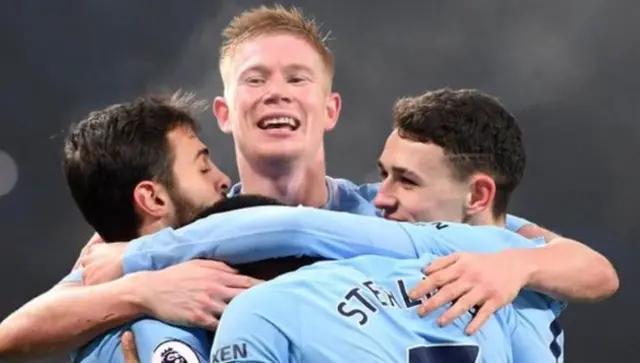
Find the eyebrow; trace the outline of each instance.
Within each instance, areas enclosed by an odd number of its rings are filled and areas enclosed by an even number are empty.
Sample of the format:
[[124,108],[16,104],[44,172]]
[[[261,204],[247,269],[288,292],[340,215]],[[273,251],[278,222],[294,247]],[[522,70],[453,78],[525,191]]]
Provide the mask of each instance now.
[[[397,166],[390,166],[390,171],[395,174],[403,174],[406,176],[413,178],[417,180],[422,180],[419,175],[412,171],[406,168]],[[386,170],[387,168],[383,165],[381,161],[377,161],[377,165],[380,170]]]
[[207,147],[200,149],[196,154],[193,160],[194,160],[194,162],[198,160],[200,157],[205,156],[209,156],[209,151]]
[[313,70],[309,67],[305,65],[301,64],[292,64],[285,67],[285,71],[302,71],[307,72],[313,74]]
[[[257,64],[247,68],[240,73],[240,78],[244,77],[247,73],[252,72],[257,72],[263,74],[268,74],[272,72],[269,68],[264,65]],[[305,65],[296,63],[295,64],[291,64],[284,67],[285,72],[293,72],[300,71],[307,72],[313,74],[313,70],[309,67]]]

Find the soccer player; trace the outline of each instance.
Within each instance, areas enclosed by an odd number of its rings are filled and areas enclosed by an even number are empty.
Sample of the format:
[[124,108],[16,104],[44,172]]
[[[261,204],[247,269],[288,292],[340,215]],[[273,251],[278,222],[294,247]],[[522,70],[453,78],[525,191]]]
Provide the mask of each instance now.
[[[210,160],[207,149],[197,136],[198,127],[192,115],[202,106],[191,95],[178,93],[170,97],[152,97],[112,106],[93,113],[73,127],[65,144],[63,167],[70,190],[85,219],[107,241],[127,240],[171,226],[177,227],[192,220],[197,213],[224,197],[230,181]],[[211,313],[225,308],[217,303],[221,299],[229,299],[250,285],[251,279],[241,276],[222,264],[212,261],[199,261],[156,273],[133,275],[114,283],[97,286],[81,286],[81,273],[74,273],[53,289],[27,304],[0,324],[0,356],[4,358],[36,356],[60,353],[83,345],[107,330],[146,315],[181,324],[187,314],[200,314],[193,318],[212,329],[217,322]],[[188,311],[176,314],[175,306],[181,306]],[[216,279],[225,279],[227,287],[220,286]],[[118,316],[112,317],[113,312],[119,312]]]
[[252,362],[259,363],[294,362],[340,362],[479,363],[518,362],[512,356],[511,336],[518,328],[518,318],[510,304],[494,314],[475,335],[469,336],[463,332],[475,313],[473,309],[442,328],[433,316],[422,319],[415,313],[420,301],[410,299],[407,288],[419,282],[424,275],[420,272],[421,267],[434,261],[437,256],[427,254],[420,259],[396,259],[378,256],[363,256],[339,261],[319,262],[250,289],[233,300],[223,315],[213,345],[210,362]]
[[[375,200],[376,205],[383,210],[387,219],[414,221],[443,220],[473,224],[503,226],[510,196],[519,184],[524,172],[526,157],[521,132],[514,118],[496,99],[476,90],[458,90],[442,89],[418,96],[401,99],[394,107],[394,130],[387,140],[378,164],[383,181]],[[514,356],[521,362],[543,362],[552,358],[563,361],[563,335],[557,320],[559,309],[551,309],[548,300],[539,294],[525,290],[518,294],[511,277],[522,274],[518,269],[537,271],[526,287],[566,299],[562,292],[576,286],[587,291],[591,290],[590,284],[607,282],[608,276],[593,272],[580,260],[573,260],[571,256],[556,260],[564,254],[551,251],[573,246],[574,242],[565,240],[559,242],[558,236],[550,235],[549,248],[539,250],[521,259],[479,259],[472,255],[452,255],[436,262],[426,270],[428,277],[413,293],[418,296],[440,289],[419,311],[424,315],[452,301],[456,301],[441,318],[441,324],[447,324],[476,305],[481,307],[467,332],[473,333],[489,314],[515,298],[516,313],[526,322],[517,334],[525,334],[520,340],[514,333]],[[552,262],[556,265],[563,265],[589,276],[585,279],[572,279],[570,286],[558,274],[554,279],[551,275],[563,271],[547,269],[543,272],[535,267]],[[603,257],[595,253],[592,258],[601,263],[607,263]],[[528,336],[541,338],[527,341]],[[504,267],[512,272],[505,275]],[[549,282],[541,286],[541,279]]]

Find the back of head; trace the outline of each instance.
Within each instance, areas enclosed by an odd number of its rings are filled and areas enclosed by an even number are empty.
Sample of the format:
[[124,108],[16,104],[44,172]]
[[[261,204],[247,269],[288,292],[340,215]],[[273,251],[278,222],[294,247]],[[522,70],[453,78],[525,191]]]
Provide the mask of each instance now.
[[277,200],[266,196],[249,194],[243,194],[222,199],[211,206],[205,209],[196,216],[194,220],[202,219],[214,214],[228,212],[248,208],[262,206],[282,206],[284,205]]
[[173,182],[173,155],[166,135],[175,128],[184,127],[196,132],[197,128],[196,122],[189,112],[203,105],[193,102],[193,95],[177,93],[171,96],[162,96],[141,98],[132,102],[113,105],[101,110],[92,112],[83,120],[72,126],[64,145],[63,170],[72,195],[87,222],[107,241],[125,241],[137,237],[140,220],[134,207],[133,192],[137,184],[144,180],[155,181],[169,188]]
[[496,189],[493,211],[495,217],[505,215],[511,193],[519,184],[523,176],[526,160],[522,133],[515,119],[496,99],[477,90],[467,89],[456,90],[442,89],[414,97],[404,98],[398,101],[394,108],[394,123],[399,136],[409,140],[438,145],[444,150],[455,177],[465,180],[474,173],[484,173],[495,179]]
[[232,58],[235,50],[238,46],[247,41],[265,35],[287,34],[295,36],[304,40],[316,50],[321,57],[331,78],[334,73],[334,59],[332,53],[325,43],[325,39],[322,35],[314,19],[306,17],[299,8],[293,7],[288,9],[279,4],[272,7],[262,6],[244,12],[234,18],[222,32],[223,41],[220,51],[220,68],[223,79],[225,81],[230,58]]

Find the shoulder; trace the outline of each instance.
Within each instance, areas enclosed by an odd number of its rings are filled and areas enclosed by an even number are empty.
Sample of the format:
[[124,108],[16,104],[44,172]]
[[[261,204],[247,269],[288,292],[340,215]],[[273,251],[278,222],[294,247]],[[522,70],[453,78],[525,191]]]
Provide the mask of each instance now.
[[147,318],[136,321],[132,324],[130,328],[135,338],[138,354],[143,361],[149,361],[153,363],[157,363],[169,361],[178,361],[186,363],[201,363],[206,362],[210,351],[212,338],[210,334],[204,329],[174,326],[154,319]]
[[228,197],[232,197],[240,194],[241,192],[242,187],[241,183],[235,183],[230,189],[228,193],[227,192]]
[[129,326],[124,326],[106,332],[83,347],[71,353],[70,358],[71,362],[77,362],[84,363],[108,361],[109,362],[121,362],[122,358],[120,346],[121,343],[120,338],[121,335]]
[[379,211],[373,206],[372,202],[377,192],[377,188],[372,185],[367,184],[363,185],[358,185],[348,180],[335,178],[327,177],[327,185],[329,189],[330,200],[325,208],[329,209],[357,214],[374,216],[379,215]]
[[232,316],[240,317],[244,320],[249,318],[248,315],[253,315],[252,319],[260,318],[268,321],[277,320],[283,320],[292,313],[291,309],[295,308],[297,299],[299,284],[297,279],[290,279],[286,277],[289,275],[284,275],[273,280],[268,281],[251,288],[234,298],[228,306],[224,313],[225,317]]
[[359,185],[349,180],[341,178],[335,178],[327,177],[328,182],[333,184],[339,189],[345,191],[349,191],[354,193],[371,202],[375,197],[379,188],[380,183],[368,183]]

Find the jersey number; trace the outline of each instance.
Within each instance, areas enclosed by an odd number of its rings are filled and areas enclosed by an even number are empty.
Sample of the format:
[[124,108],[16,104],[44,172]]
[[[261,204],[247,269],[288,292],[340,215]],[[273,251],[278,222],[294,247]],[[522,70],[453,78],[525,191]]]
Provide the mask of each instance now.
[[475,345],[433,345],[429,346],[420,346],[409,349],[408,359],[408,363],[446,363],[450,362],[461,363],[476,363],[479,353],[479,347]]

